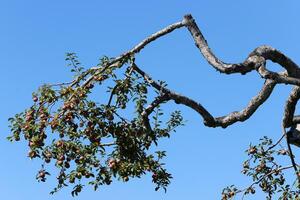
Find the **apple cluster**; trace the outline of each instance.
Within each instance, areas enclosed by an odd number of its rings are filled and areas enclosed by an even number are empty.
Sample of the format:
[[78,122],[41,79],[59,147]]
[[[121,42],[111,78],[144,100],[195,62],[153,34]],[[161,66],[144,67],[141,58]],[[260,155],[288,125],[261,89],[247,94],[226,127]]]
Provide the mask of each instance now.
[[233,185],[224,189],[222,195],[222,200],[227,200],[233,198],[239,194],[246,195],[255,194],[257,189],[266,194],[266,199],[270,200],[274,198],[283,200],[294,199],[298,199],[300,194],[299,191],[299,184],[297,180],[287,180],[287,179],[284,173],[287,173],[287,170],[292,170],[293,166],[283,166],[278,163],[282,162],[285,158],[289,158],[289,152],[281,144],[279,148],[276,143],[276,146],[271,139],[265,136],[264,138],[260,139],[260,143],[257,145],[250,145],[246,152],[248,156],[247,160],[243,162],[243,168],[241,172],[247,176],[251,177],[252,181],[250,185],[243,189],[238,189]]

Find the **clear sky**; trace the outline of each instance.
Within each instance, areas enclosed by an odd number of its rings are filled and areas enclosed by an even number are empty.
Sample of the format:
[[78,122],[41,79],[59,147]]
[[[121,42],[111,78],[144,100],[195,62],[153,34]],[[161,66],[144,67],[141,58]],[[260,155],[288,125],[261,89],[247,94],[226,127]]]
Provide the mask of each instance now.
[[[129,49],[150,34],[170,24],[181,20],[184,14],[192,13],[211,47],[220,58],[228,62],[240,62],[257,46],[267,44],[279,49],[291,57],[296,63],[300,63],[300,25],[299,16],[300,2],[296,0],[283,1],[259,0],[244,1],[238,0],[214,0],[204,1],[192,0],[188,1],[164,0],[141,1],[135,0],[119,1],[113,0],[109,1],[91,0],[87,1],[55,0],[50,1],[32,0],[0,0],[0,67],[1,71],[0,88],[1,105],[0,136],[1,159],[0,170],[0,199],[9,200],[112,199],[148,200],[159,199],[169,200],[190,199],[220,199],[221,190],[226,186],[234,183],[239,186],[249,185],[249,179],[240,174],[242,162],[246,157],[244,152],[250,142],[256,143],[263,134],[275,139],[279,137],[284,102],[291,87],[278,86],[269,100],[247,122],[234,125],[224,130],[220,128],[212,129],[204,126],[200,117],[194,112],[186,108],[182,108],[187,125],[176,132],[170,139],[162,141],[160,147],[168,151],[166,160],[167,167],[174,177],[167,193],[155,192],[149,176],[125,184],[116,182],[110,186],[106,186],[94,192],[88,186],[77,198],[71,198],[70,189],[65,189],[53,196],[48,194],[54,185],[55,177],[51,177],[47,183],[38,183],[35,179],[35,175],[40,166],[39,162],[29,160],[26,156],[28,148],[24,142],[11,144],[4,139],[9,135],[8,118],[30,106],[32,93],[43,83],[50,83],[71,80],[64,58],[66,52],[77,52],[83,64],[87,67],[94,66],[102,55],[115,56]],[[219,74],[207,64],[196,48],[190,35],[187,30],[181,29],[148,46],[137,58],[137,63],[155,79],[166,80],[170,88],[198,100],[215,115],[223,115],[234,110],[241,110],[259,90],[263,82],[256,73],[251,73],[246,76],[233,75],[229,76]],[[272,69],[278,70],[280,67],[273,65]],[[258,196],[250,199],[263,199]]]

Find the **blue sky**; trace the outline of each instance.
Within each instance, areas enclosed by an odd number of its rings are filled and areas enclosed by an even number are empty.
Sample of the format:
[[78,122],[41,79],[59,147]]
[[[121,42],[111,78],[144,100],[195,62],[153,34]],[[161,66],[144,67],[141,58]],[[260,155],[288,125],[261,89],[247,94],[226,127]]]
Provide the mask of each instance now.
[[[42,200],[75,199],[80,200],[92,198],[107,199],[155,199],[174,200],[186,198],[191,199],[220,199],[221,189],[233,183],[240,186],[246,186],[249,180],[240,174],[242,162],[246,157],[244,151],[250,142],[255,143],[263,134],[275,139],[279,137],[284,102],[290,90],[290,86],[277,86],[269,100],[247,122],[234,125],[224,130],[220,128],[212,129],[204,126],[200,117],[191,110],[181,107],[188,125],[179,129],[170,139],[161,141],[160,147],[168,152],[166,161],[167,167],[174,177],[167,193],[155,192],[149,176],[125,184],[116,182],[110,186],[101,188],[95,193],[88,187],[77,198],[72,198],[68,188],[53,196],[48,194],[54,185],[55,177],[50,178],[48,182],[40,184],[35,179],[35,175],[40,166],[39,162],[29,160],[26,156],[28,149],[25,143],[10,144],[5,138],[9,135],[8,118],[30,106],[32,93],[43,83],[50,83],[70,80],[71,76],[68,72],[64,58],[66,52],[77,52],[84,66],[89,67],[98,63],[98,59],[103,55],[116,56],[129,49],[150,34],[170,24],[181,20],[184,14],[191,13],[214,51],[222,60],[229,62],[240,62],[257,46],[267,44],[279,49],[291,57],[296,63],[300,63],[299,53],[300,49],[300,27],[299,14],[300,2],[296,0],[285,1],[257,0],[247,1],[233,0],[221,1],[213,0],[202,2],[197,0],[185,1],[164,0],[142,1],[133,0],[123,1],[99,1],[94,0],[86,1],[55,0],[49,1],[26,0],[1,0],[0,5],[0,67],[1,71],[0,88],[1,105],[0,136],[1,157],[0,172],[0,198],[12,200]],[[166,80],[170,88],[198,100],[214,114],[219,116],[244,107],[259,90],[263,82],[256,73],[251,73],[246,76],[233,75],[227,76],[218,73],[208,65],[195,47],[192,39],[187,30],[181,29],[151,44],[137,56],[137,63],[155,79]],[[271,69],[279,70],[279,66],[271,65]],[[262,199],[258,196],[248,199]]]

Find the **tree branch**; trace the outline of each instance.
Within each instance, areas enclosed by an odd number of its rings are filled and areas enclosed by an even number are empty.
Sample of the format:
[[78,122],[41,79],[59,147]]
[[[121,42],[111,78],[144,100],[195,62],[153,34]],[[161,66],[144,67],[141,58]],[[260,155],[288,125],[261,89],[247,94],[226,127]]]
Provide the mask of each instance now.
[[141,75],[142,75],[147,82],[156,89],[163,92],[163,93],[168,94],[170,99],[174,100],[177,104],[182,104],[191,108],[197,112],[203,117],[205,125],[211,127],[216,127],[220,126],[224,128],[238,121],[245,121],[256,111],[259,106],[265,102],[272,92],[276,84],[276,82],[272,80],[266,80],[264,85],[262,89],[258,94],[258,95],[251,99],[247,107],[242,110],[238,112],[232,112],[226,116],[214,118],[203,106],[190,98],[174,92],[160,85],[156,82],[148,75],[135,64],[133,64],[133,69]]
[[294,124],[293,120],[294,122],[293,118],[295,119],[297,119],[292,116],[294,116],[295,108],[296,110],[296,105],[300,97],[300,87],[296,86],[295,86],[291,92],[286,103],[284,111],[283,122],[283,126],[286,128],[292,126]]
[[283,67],[287,70],[289,75],[295,77],[300,77],[300,70],[298,66],[289,58],[279,51],[269,46],[261,46],[255,49],[248,57],[243,63],[235,64],[231,64],[225,63],[216,57],[213,53],[209,47],[207,42],[202,34],[195,21],[191,15],[185,15],[183,22],[188,29],[192,36],[194,40],[197,47],[200,51],[204,57],[209,63],[211,65],[217,70],[223,73],[229,74],[234,73],[238,73],[245,74],[255,69],[257,63],[252,61],[254,56],[261,57],[265,60],[270,60],[273,62],[277,63]]
[[144,116],[146,115],[147,116],[152,113],[154,109],[160,105],[160,104],[165,102],[169,100],[170,100],[170,96],[167,94],[163,94],[155,98],[155,100],[150,104],[145,109],[142,113],[141,115]]
[[288,148],[288,154],[289,156],[293,167],[296,175],[297,176],[298,184],[300,184],[300,174],[299,176],[297,165],[294,158],[295,157],[292,151],[291,145],[289,144],[291,144],[289,140],[290,140],[289,135],[287,135],[286,131],[284,126],[282,124],[282,131],[284,136],[285,134]]
[[[279,51],[269,46],[261,46],[253,50],[245,60],[244,62],[235,64],[226,63],[217,58],[212,51],[192,16],[187,14],[182,21],[173,24],[149,36],[130,50],[100,67],[92,68],[92,71],[98,71],[83,83],[83,86],[89,83],[93,80],[93,76],[100,74],[110,67],[120,67],[124,58],[140,52],[145,46],[159,38],[179,28],[184,27],[188,29],[201,53],[208,62],[211,65],[220,72],[228,74],[235,73],[245,74],[251,71],[255,70],[266,80],[264,85],[260,92],[256,96],[252,98],[248,105],[243,110],[233,112],[225,116],[215,118],[200,104],[186,96],[174,92],[164,87],[157,82],[152,80],[148,75],[135,64],[133,64],[133,69],[145,78],[145,80],[153,87],[163,93],[168,95],[168,100],[173,100],[177,103],[190,107],[203,117],[205,125],[211,127],[226,127],[233,124],[238,121],[245,121],[256,111],[258,107],[266,101],[271,94],[276,84],[281,83],[300,86],[300,69],[292,60]],[[289,126],[293,123],[300,122],[300,117],[296,117],[292,118],[294,111],[288,109],[291,109],[298,103],[292,99],[293,103],[289,103],[286,107],[284,121],[284,127]],[[282,66],[287,71],[278,73],[266,69],[266,60],[269,60]],[[148,115],[153,111],[149,109],[147,109]]]
[[259,74],[260,74],[262,78],[267,79],[271,79],[275,81],[279,84],[287,84],[300,86],[300,79],[292,77],[289,77],[287,73],[285,72],[276,73],[266,69],[265,65],[261,65],[257,70]]
[[272,80],[266,80],[263,87],[259,93],[254,97],[250,100],[249,104],[242,110],[238,112],[233,112],[230,114],[226,116],[218,118],[216,118],[216,124],[223,127],[224,128],[238,121],[244,121],[248,119],[257,109],[257,108],[265,102],[271,94],[276,84],[276,82]]
[[167,101],[171,99],[170,98],[168,94],[163,94],[155,98],[155,100],[150,104],[145,109],[141,114],[142,119],[144,124],[148,131],[152,132],[152,129],[150,123],[149,116],[154,110],[157,107],[162,103]]

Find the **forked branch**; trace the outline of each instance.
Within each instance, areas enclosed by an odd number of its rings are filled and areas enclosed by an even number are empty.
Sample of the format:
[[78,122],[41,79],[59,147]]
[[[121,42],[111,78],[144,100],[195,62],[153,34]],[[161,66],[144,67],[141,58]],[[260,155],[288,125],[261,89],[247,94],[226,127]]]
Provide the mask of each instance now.
[[[142,50],[146,45],[167,34],[179,28],[186,27],[192,36],[197,47],[210,65],[220,72],[227,74],[238,73],[245,74],[251,71],[257,71],[265,81],[265,82],[260,92],[254,97],[250,101],[246,107],[240,111],[235,111],[225,116],[219,117],[214,117],[209,113],[205,107],[196,101],[186,96],[179,94],[164,87],[155,81],[134,63],[133,64],[133,69],[142,76],[152,87],[168,96],[168,98],[161,102],[173,100],[177,103],[190,107],[203,117],[205,125],[211,127],[221,127],[225,128],[239,121],[245,121],[269,98],[276,84],[288,84],[298,86],[300,86],[300,70],[297,64],[281,52],[278,50],[269,46],[261,46],[253,50],[243,62],[235,64],[233,63],[225,63],[215,56],[204,37],[192,16],[187,14],[182,21],[171,25],[153,34],[138,44],[130,50],[109,62],[107,65],[95,68],[92,70],[99,70],[99,73],[110,67],[116,66],[125,57],[132,56]],[[287,128],[300,121],[300,117],[294,117],[294,112],[296,104],[300,96],[298,87],[295,87],[287,101],[284,113],[283,125]],[[269,60],[283,67],[284,71],[278,73],[271,71],[266,68],[266,61]],[[145,117],[151,114],[152,110],[147,108],[144,113]],[[92,75],[84,84],[91,82],[94,79]]]

